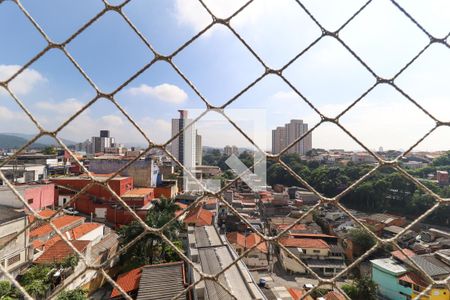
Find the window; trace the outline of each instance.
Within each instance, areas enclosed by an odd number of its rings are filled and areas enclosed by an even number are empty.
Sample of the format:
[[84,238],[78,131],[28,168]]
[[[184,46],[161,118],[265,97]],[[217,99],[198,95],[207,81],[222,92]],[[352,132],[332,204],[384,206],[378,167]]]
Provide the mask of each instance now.
[[320,250],[313,250],[313,253],[320,253]]
[[29,199],[27,200],[28,204],[32,204],[34,200],[32,197],[31,199]]
[[7,263],[8,266],[10,266],[20,261],[20,254],[18,254],[10,258],[8,258]]

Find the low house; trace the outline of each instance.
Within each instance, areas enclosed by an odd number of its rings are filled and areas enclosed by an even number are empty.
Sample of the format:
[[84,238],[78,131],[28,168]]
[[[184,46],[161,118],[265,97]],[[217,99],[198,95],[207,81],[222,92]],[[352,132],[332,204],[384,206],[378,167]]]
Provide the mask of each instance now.
[[[171,263],[167,263],[143,266],[119,275],[116,281],[119,286],[133,299],[142,300],[158,299],[163,300],[168,299],[172,299],[182,293],[187,286],[183,262],[173,262]],[[114,288],[110,296],[111,299],[125,299],[118,289]],[[190,299],[187,295],[182,295],[176,299]]]
[[183,220],[184,223],[188,226],[208,226],[213,224],[214,217],[214,213],[210,212],[210,211],[205,209],[200,206],[197,206],[189,211]]
[[[293,255],[304,262],[307,266],[317,273],[326,276],[331,276],[335,275],[346,267],[342,253],[335,254],[336,251],[332,251],[332,247],[328,243],[321,239],[303,238],[284,238],[279,241],[281,245],[285,246],[291,253]],[[308,272],[306,268],[284,250],[284,249],[280,249],[280,261],[284,269],[289,272],[296,273],[300,273],[304,274]]]
[[[251,233],[247,235],[245,235],[239,232],[231,232],[226,235],[227,239],[231,245],[235,248],[236,252],[240,255],[249,249],[254,247],[243,259],[243,260],[247,266],[252,268],[257,267],[268,267],[268,247],[266,242],[261,242],[261,237],[255,233]],[[255,247],[253,246],[258,245]]]
[[[428,286],[426,280],[413,269],[406,257],[407,255],[412,260],[434,279],[437,280],[445,278],[450,274],[450,267],[445,263],[436,257],[428,255],[413,255],[409,252],[405,252],[406,256],[402,253],[398,251],[394,251],[391,258],[387,258],[372,260],[372,279],[378,286],[378,291],[381,297],[389,299],[412,299]],[[450,292],[446,286],[434,286],[426,299],[431,300],[449,299]]]
[[[0,206],[0,262],[7,271],[14,276],[18,274],[31,261],[29,249],[28,231],[24,231],[28,224],[28,220],[25,212],[5,206]],[[4,275],[0,273],[0,280],[4,279]]]

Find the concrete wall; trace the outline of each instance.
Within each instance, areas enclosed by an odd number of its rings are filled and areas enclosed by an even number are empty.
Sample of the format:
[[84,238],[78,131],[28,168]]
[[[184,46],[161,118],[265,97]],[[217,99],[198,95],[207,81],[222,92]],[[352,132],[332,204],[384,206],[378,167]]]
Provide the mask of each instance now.
[[[153,162],[155,161],[149,159],[147,160],[139,160],[135,162],[120,173],[122,176],[126,176],[133,177],[135,187],[152,187],[156,186],[159,172],[158,166]],[[130,162],[129,160],[115,159],[94,159],[90,161],[89,170],[94,173],[102,174],[106,174],[113,173],[123,167]]]
[[[54,205],[55,193],[55,188],[53,184],[47,185],[36,185],[18,186],[16,188],[21,196],[27,201],[33,209],[38,210],[42,209],[46,207],[50,207]],[[9,188],[5,187],[0,190],[0,204],[14,208],[21,208],[25,206],[22,202]]]
[[[29,243],[27,238],[27,234],[24,232],[15,239],[5,246],[0,252],[0,263],[9,271],[16,275],[21,266],[30,261],[29,257],[28,248]],[[17,233],[24,229],[27,223],[27,217],[22,218],[18,219],[5,223],[0,226],[0,238],[7,236],[11,234]],[[13,263],[8,263],[8,260],[20,254],[20,259]],[[0,280],[5,278],[0,273]]]
[[401,286],[396,276],[393,275],[372,265],[372,279],[378,286],[378,290],[380,294],[388,299],[397,300],[401,300],[408,298],[399,293],[402,292],[406,295],[411,295],[412,289]]
[[285,250],[281,249],[280,250],[280,256],[282,265],[285,270],[296,273],[306,273],[306,269],[300,264],[290,256],[288,254]]

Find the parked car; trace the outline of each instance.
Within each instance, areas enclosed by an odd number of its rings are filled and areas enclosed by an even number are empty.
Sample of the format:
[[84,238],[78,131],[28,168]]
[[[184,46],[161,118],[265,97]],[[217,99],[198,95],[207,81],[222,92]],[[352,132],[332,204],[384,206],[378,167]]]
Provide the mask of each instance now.
[[69,208],[63,209],[63,212],[69,215],[77,215],[80,213],[72,207],[67,207]]

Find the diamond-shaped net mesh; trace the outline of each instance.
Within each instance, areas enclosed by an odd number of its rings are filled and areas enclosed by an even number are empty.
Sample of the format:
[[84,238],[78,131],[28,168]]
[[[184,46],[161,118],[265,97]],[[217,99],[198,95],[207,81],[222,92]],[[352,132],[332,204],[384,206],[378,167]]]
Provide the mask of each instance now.
[[[381,246],[388,244],[405,253],[397,243],[397,238],[443,205],[447,205],[450,201],[438,195],[402,168],[399,163],[399,159],[404,156],[439,127],[450,126],[448,122],[441,121],[423,107],[396,84],[396,79],[433,44],[440,44],[450,47],[447,40],[450,33],[442,38],[437,38],[429,32],[400,5],[396,1],[391,0],[392,4],[413,24],[429,38],[429,42],[406,64],[391,78],[382,78],[340,37],[340,32],[370,5],[372,1],[368,1],[346,20],[343,25],[333,32],[327,30],[300,0],[295,1],[321,31],[321,35],[280,69],[271,69],[238,32],[231,25],[231,20],[247,9],[253,1],[249,1],[239,8],[228,18],[218,18],[202,0],[198,0],[212,18],[212,22],[169,55],[163,55],[158,52],[124,12],[124,8],[131,0],[126,1],[118,5],[112,5],[104,0],[104,8],[61,43],[53,42],[19,0],[13,0],[15,4],[48,44],[8,79],[0,82],[0,88],[5,89],[39,130],[39,133],[13,155],[0,163],[0,167],[12,161],[29,146],[43,136],[49,136],[55,139],[58,143],[84,171],[91,182],[81,190],[71,190],[77,194],[57,212],[60,212],[89,190],[93,186],[100,186],[108,191],[131,215],[143,227],[143,232],[122,248],[113,256],[100,264],[96,264],[88,260],[58,228],[51,221],[57,216],[43,217],[36,212],[0,171],[0,177],[21,201],[34,217],[36,222],[46,222],[52,229],[79,257],[83,270],[77,276],[56,289],[50,297],[55,297],[73,281],[89,270],[101,272],[108,282],[127,299],[132,299],[111,277],[104,269],[110,262],[126,251],[147,234],[154,234],[171,246],[185,262],[201,275],[199,280],[190,284],[178,297],[194,289],[201,281],[217,283],[232,299],[239,299],[240,295],[234,295],[224,283],[222,275],[261,243],[270,243],[284,250],[319,281],[319,286],[324,284],[331,285],[340,290],[335,281],[365,259]],[[268,236],[256,230],[251,223],[223,198],[223,192],[227,189],[244,174],[239,174],[236,179],[216,192],[209,190],[165,148],[182,133],[184,129],[163,144],[154,143],[144,131],[115,99],[116,94],[125,88],[132,81],[158,61],[166,62],[192,89],[204,103],[206,111],[192,122],[193,126],[207,111],[215,111],[221,114],[254,146],[262,151],[244,131],[224,113],[224,109],[268,75],[278,76],[321,117],[320,122],[277,154],[267,153],[267,158],[279,164],[301,184],[320,198],[319,202],[276,236]],[[197,268],[193,262],[164,234],[165,228],[178,219],[172,219],[160,228],[153,228],[146,224],[138,215],[109,185],[110,181],[122,171],[148,153],[152,149],[160,149],[203,188],[203,194],[185,209],[183,213],[188,212],[206,197],[215,197],[261,238],[260,242],[244,252],[237,259],[215,274],[207,274]],[[106,179],[100,179],[92,175],[58,136],[65,127],[100,98],[108,99],[146,139],[149,148]],[[340,118],[377,86],[382,84],[389,85],[400,93],[435,122],[435,126],[401,155],[392,160],[387,160],[372,151],[340,123]],[[376,240],[376,245],[331,279],[322,278],[278,241],[284,234],[325,203],[334,204]],[[220,106],[213,106],[188,77],[174,64],[174,58],[185,50],[215,24],[220,24],[226,27],[251,53],[265,70],[248,85]],[[375,83],[366,90],[335,118],[327,117],[284,76],[284,71],[292,64],[326,36],[332,38],[342,45],[375,79]],[[334,123],[373,157],[377,163],[375,167],[335,197],[325,197],[280,159],[288,150],[323,123]],[[33,115],[21,99],[9,86],[12,81],[51,49],[55,49],[65,55],[88,83],[96,92],[95,97],[53,131],[48,131]],[[142,66],[136,73],[119,85],[110,93],[103,92],[89,76],[67,50],[67,46],[84,31],[104,16],[108,12],[113,12],[120,16],[149,50],[153,53],[154,57],[150,62]],[[349,210],[340,203],[341,199],[382,167],[389,167],[434,199],[434,205],[393,238],[383,240],[375,234]],[[437,284],[449,285],[449,278],[436,282],[411,259],[411,264],[425,277],[430,285],[417,297],[425,295]],[[7,270],[4,265],[0,263],[0,270],[18,289],[26,299],[33,299]],[[29,229],[35,223],[33,222],[15,236],[18,236]],[[305,293],[302,298],[308,297],[316,288]],[[215,273],[213,265],[210,272]],[[4,244],[0,250],[8,245]],[[254,166],[261,162],[256,161]]]

